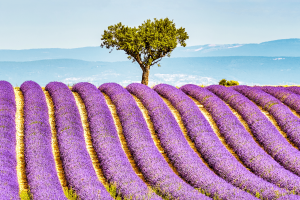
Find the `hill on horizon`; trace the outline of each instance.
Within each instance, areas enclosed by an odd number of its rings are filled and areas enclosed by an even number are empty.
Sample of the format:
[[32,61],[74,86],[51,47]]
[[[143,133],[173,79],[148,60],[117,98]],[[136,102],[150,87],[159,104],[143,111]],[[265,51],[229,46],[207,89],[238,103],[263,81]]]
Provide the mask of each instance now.
[[[172,53],[170,58],[164,56],[163,60],[166,59],[182,57],[202,57],[225,56],[261,56],[278,57],[282,56],[295,57],[300,57],[300,39],[293,38],[291,39],[284,39],[271,41],[255,44],[212,44],[183,47],[178,45]],[[111,54],[109,51],[111,50],[99,47],[86,47],[70,49],[51,48],[39,49],[17,50],[0,50],[0,61],[16,61],[20,62],[50,59],[74,59],[88,61],[96,61],[111,62],[128,61],[127,56],[123,50],[118,50],[114,49]]]
[[[150,71],[149,86],[155,84],[164,83],[176,86],[181,86],[188,83],[209,85],[216,84],[222,79],[233,80],[239,81],[240,84],[253,85],[300,85],[299,75],[300,73],[300,57],[273,57],[251,56],[231,56],[227,57],[202,57],[174,58],[162,59],[161,63],[161,67],[153,66]],[[71,85],[80,82],[90,82],[97,86],[109,82],[115,82],[125,86],[134,82],[141,82],[142,72],[138,64],[130,61],[114,62],[94,62],[70,59],[54,59],[47,60],[20,62],[0,62],[1,69],[0,80],[5,80],[9,82],[14,86],[19,85],[28,80],[34,81],[43,86],[53,81],[59,81]]]

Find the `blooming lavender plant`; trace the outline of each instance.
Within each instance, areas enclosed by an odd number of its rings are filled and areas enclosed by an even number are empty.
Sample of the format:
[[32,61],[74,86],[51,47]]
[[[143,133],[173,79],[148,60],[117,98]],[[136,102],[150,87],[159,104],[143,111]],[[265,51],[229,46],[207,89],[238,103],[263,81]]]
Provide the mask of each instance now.
[[100,86],[99,89],[110,97],[116,108],[123,129],[123,133],[127,142],[129,151],[132,153],[134,159],[145,178],[152,186],[158,189],[161,194],[168,196],[172,199],[180,199],[184,200],[191,199],[211,199],[200,193],[191,186],[186,183],[175,174],[156,147],[153,141],[145,120],[141,111],[138,107],[134,99],[126,89],[115,83],[107,83]]
[[89,200],[102,199],[112,200],[112,198],[98,179],[88,152],[86,148],[83,129],[81,122],[79,111],[76,105],[75,99],[70,90],[64,83],[58,82],[51,82],[46,85],[46,89],[52,98],[54,106],[58,143],[61,158],[68,185],[73,188],[81,199]]
[[231,88],[227,88],[223,86],[215,85],[207,87],[207,88],[229,104],[231,106],[242,116],[249,126],[253,134],[257,139],[260,144],[264,147],[265,151],[271,155],[275,160],[287,169],[300,176],[300,152],[289,143],[280,133],[277,129],[265,116],[256,105],[247,98],[240,93],[236,91]]
[[31,192],[33,196],[33,199],[67,199],[64,194],[62,187],[60,184],[56,171],[54,157],[52,153],[51,140],[52,135],[51,132],[51,128],[49,122],[48,110],[44,93],[39,85],[32,81],[26,81],[21,85],[20,90],[22,91],[24,98],[24,152],[26,167],[26,173]]
[[214,94],[205,88],[202,88],[195,85],[189,84],[182,87],[181,88],[182,91],[191,96],[197,100],[209,111],[217,125],[221,133],[224,137],[227,143],[237,154],[245,165],[251,169],[255,174],[274,184],[278,185],[278,186],[300,194],[300,177],[292,173],[284,168],[279,164],[259,146],[254,140],[250,134],[244,127],[241,123],[225,103]]
[[147,186],[135,173],[121,146],[113,119],[104,97],[102,93],[92,84],[86,82],[82,82],[72,86],[72,91],[78,93],[82,99],[85,105],[88,117],[88,119],[93,145],[98,157],[104,175],[110,184],[116,183],[116,189],[120,192],[123,197],[137,199],[162,199],[154,193],[148,198],[150,191]]
[[263,109],[267,110],[274,118],[278,124],[281,129],[287,134],[287,138],[291,141],[299,148],[300,148],[300,119],[294,115],[288,107],[280,102],[278,99],[271,95],[263,91],[258,87],[240,86],[235,86],[232,88],[241,93],[253,101],[257,104],[263,107]]
[[15,122],[16,104],[15,99],[14,90],[12,86],[9,82],[5,81],[0,81],[0,153],[1,151],[0,158],[0,169],[1,173],[0,178],[0,199],[20,199],[19,194],[19,188],[17,176],[17,172],[16,168],[17,166],[16,151],[16,126]]
[[300,87],[298,86],[292,86],[284,88],[296,94],[300,95]]
[[277,186],[266,181],[247,170],[221,143],[208,122],[197,106],[185,93],[173,86],[165,84],[158,84],[153,89],[159,94],[170,101],[173,106],[179,111],[183,122],[187,130],[187,134],[195,144],[197,149],[208,163],[212,167],[216,173],[231,184],[246,190],[255,195],[257,194],[264,199],[273,199],[288,194],[287,191]]
[[299,115],[300,113],[300,97],[299,95],[294,93],[288,89],[283,88],[285,87],[281,87],[263,86],[265,87],[260,87],[263,91],[269,94],[270,94],[280,100],[280,101],[296,111]]
[[145,85],[137,83],[132,83],[126,87],[127,90],[141,100],[143,104],[148,111],[150,117],[153,123],[154,127],[162,146],[168,157],[171,161],[181,177],[191,185],[196,188],[200,188],[210,194],[211,198],[217,196],[222,199],[239,199],[243,198],[248,199],[257,199],[248,193],[237,188],[227,182],[218,176],[204,164],[197,154],[192,149],[187,142],[176,120],[167,106],[162,99],[154,90],[161,85],[156,86],[152,89]]

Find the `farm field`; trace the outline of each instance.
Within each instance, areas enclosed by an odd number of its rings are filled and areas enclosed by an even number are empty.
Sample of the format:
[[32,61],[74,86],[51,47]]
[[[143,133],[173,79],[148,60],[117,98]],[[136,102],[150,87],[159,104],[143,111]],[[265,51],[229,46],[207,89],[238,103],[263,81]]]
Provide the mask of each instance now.
[[32,81],[26,81],[19,87],[13,87],[8,81],[0,81],[0,167],[1,171],[0,182],[0,199],[80,199],[84,200],[107,199],[181,199],[300,199],[300,86],[248,86],[242,85],[227,87],[220,85],[200,86],[188,84],[179,88],[165,84],[158,84],[151,88],[138,83],[132,83],[125,88],[116,83],[105,83],[97,87],[87,82],[80,82],[70,87],[61,82],[50,82],[44,88]]

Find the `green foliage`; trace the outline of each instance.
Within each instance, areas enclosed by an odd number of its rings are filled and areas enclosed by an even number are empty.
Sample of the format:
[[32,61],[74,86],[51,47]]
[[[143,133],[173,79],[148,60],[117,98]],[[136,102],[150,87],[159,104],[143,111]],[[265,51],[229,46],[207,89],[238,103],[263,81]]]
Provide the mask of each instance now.
[[221,85],[226,86],[227,80],[225,79],[223,79],[219,81],[219,85]]
[[219,81],[219,85],[228,86],[240,85],[239,84],[239,82],[237,81],[232,80],[228,81],[225,79],[223,79]]
[[[185,40],[189,38],[189,37],[185,31],[185,28],[176,29],[175,24],[167,18],[158,20],[155,17],[153,23],[149,19],[136,29],[136,27],[132,28],[127,26],[125,27],[121,22],[113,26],[109,26],[102,36],[101,40],[104,40],[100,46],[103,48],[105,45],[107,49],[115,47],[119,50],[124,50],[128,56],[129,59],[133,58],[133,62],[137,61],[140,64],[152,66],[158,62],[153,63],[153,61],[162,57],[166,55],[169,57],[171,52],[177,45],[177,40],[182,46],[186,46]],[[141,53],[144,54],[144,60],[141,59]]]
[[24,191],[20,191],[19,195],[21,200],[31,200],[32,198],[30,191],[31,190],[22,190]]
[[108,27],[108,30],[104,30],[104,34],[103,34],[101,39],[104,42],[99,46],[103,48],[105,46],[107,49],[116,47],[117,50],[124,50],[127,55],[129,60],[133,59],[133,61],[138,63],[145,74],[143,77],[142,83],[148,85],[148,79],[150,67],[158,63],[159,68],[160,67],[159,63],[166,54],[169,58],[172,52],[176,47],[179,42],[182,46],[186,46],[185,40],[189,38],[188,34],[185,32],[185,28],[176,29],[175,24],[167,18],[158,20],[155,17],[153,22],[150,20],[145,21],[141,26],[132,28],[127,26],[126,27],[120,22],[117,24]]
[[74,190],[71,189],[73,188],[68,189],[67,187],[65,190],[64,188],[64,193],[67,198],[67,199],[72,200],[77,200],[79,198]]

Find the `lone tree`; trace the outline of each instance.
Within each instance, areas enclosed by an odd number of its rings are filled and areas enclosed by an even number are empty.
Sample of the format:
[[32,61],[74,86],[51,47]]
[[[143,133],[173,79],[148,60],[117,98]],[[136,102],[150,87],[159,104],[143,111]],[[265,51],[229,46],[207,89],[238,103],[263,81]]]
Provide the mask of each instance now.
[[116,45],[117,50],[124,50],[128,56],[129,60],[133,59],[132,63],[136,61],[140,66],[143,72],[141,84],[148,85],[148,79],[151,66],[158,63],[158,67],[160,67],[159,61],[166,55],[169,57],[171,56],[171,52],[176,48],[178,41],[184,48],[186,45],[185,40],[189,38],[189,37],[185,31],[185,28],[176,29],[175,24],[167,18],[158,20],[155,17],[153,23],[149,19],[136,29],[136,27],[132,28],[127,26],[122,25],[121,22],[113,26],[109,26],[108,30],[104,30],[101,40],[104,40],[100,47],[106,46],[107,49],[112,48],[111,52]]

